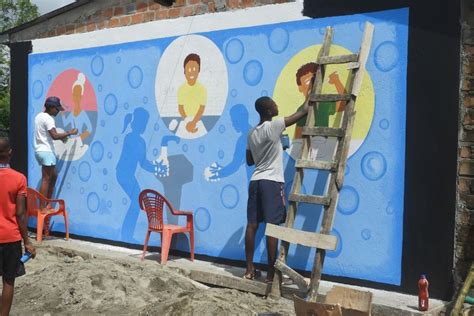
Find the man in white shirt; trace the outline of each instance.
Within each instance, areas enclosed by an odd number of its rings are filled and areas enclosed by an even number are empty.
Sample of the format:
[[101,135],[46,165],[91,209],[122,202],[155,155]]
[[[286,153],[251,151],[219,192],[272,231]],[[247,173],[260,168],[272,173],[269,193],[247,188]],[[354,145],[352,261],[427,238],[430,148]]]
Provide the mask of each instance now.
[[57,133],[54,118],[59,112],[64,110],[58,97],[50,96],[45,100],[45,111],[38,114],[35,118],[34,146],[35,154],[35,158],[42,167],[42,179],[40,189],[41,193],[48,198],[51,198],[57,178],[56,163],[56,157],[54,151],[54,147],[53,140],[65,140],[68,136],[77,134],[78,132],[77,128],[73,128],[73,129],[63,133]]
[[[247,268],[244,278],[253,280],[256,276],[253,261],[255,236],[259,223],[264,222],[278,225],[284,222],[286,218],[286,214],[284,190],[283,151],[280,137],[285,128],[294,124],[299,120],[307,115],[309,102],[305,102],[303,107],[290,116],[273,120],[271,119],[278,115],[278,108],[275,102],[269,97],[261,97],[255,101],[255,108],[261,117],[258,125],[249,131],[247,142],[246,159],[249,166],[255,164],[255,168],[249,186],[247,212],[247,223],[245,239],[245,247]],[[274,269],[278,240],[273,237],[267,236],[268,267],[266,281],[271,282],[274,276]]]

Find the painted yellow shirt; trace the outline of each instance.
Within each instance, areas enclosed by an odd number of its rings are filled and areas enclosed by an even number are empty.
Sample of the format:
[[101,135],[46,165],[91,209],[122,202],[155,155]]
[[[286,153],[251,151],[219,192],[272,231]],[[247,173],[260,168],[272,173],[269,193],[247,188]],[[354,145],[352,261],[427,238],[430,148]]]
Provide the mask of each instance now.
[[205,87],[201,84],[197,82],[192,86],[186,82],[179,87],[178,92],[178,105],[183,105],[185,113],[189,117],[194,117],[198,111],[200,106],[203,105],[205,106],[207,102],[207,91]]

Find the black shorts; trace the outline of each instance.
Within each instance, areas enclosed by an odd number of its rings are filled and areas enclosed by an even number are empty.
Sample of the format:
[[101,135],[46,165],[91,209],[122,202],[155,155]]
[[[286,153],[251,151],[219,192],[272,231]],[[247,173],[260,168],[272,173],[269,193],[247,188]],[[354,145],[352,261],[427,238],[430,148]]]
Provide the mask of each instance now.
[[268,180],[257,180],[250,182],[248,195],[247,216],[247,222],[253,224],[261,222],[276,224],[284,223],[286,218],[286,213],[284,189],[284,183]]
[[20,261],[22,254],[22,244],[21,240],[16,242],[6,243],[0,243],[0,274],[5,278],[10,280],[15,278],[24,274],[24,270],[21,262]]

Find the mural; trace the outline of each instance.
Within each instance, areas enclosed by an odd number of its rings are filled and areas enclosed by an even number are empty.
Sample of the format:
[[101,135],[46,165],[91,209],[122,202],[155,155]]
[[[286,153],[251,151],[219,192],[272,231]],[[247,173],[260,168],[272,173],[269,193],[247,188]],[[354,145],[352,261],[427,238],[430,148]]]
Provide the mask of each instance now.
[[[46,96],[56,95],[66,102],[67,110],[56,118],[58,128],[78,127],[79,135],[64,142],[55,142],[59,175],[55,194],[66,200],[70,218],[70,231],[74,234],[143,245],[147,226],[146,215],[139,209],[138,194],[144,188],[152,188],[164,193],[175,207],[195,212],[195,253],[244,261],[244,233],[248,184],[252,170],[245,162],[247,131],[259,121],[253,103],[258,97],[268,95],[275,99],[283,116],[293,113],[304,101],[312,75],[317,67],[314,62],[322,43],[326,25],[334,26],[334,44],[329,55],[339,55],[358,51],[365,21],[375,24],[375,33],[361,92],[356,103],[356,116],[344,186],[341,191],[332,233],[338,237],[337,250],[328,253],[323,273],[391,284],[400,284],[403,226],[403,212],[408,9],[400,9],[359,15],[274,23],[265,23],[265,17],[253,26],[194,32],[192,26],[187,34],[88,48],[31,54],[29,58],[29,101],[28,128],[32,136],[34,116],[41,110]],[[301,128],[305,120],[286,130],[292,143],[284,153],[286,192],[290,190],[294,173],[294,159],[301,148]],[[327,67],[323,93],[344,93],[349,74],[343,64]],[[316,126],[338,126],[345,103],[341,102],[322,103],[315,115]],[[301,204],[296,219],[296,228],[314,232],[320,224],[322,207]],[[291,267],[311,271],[315,249],[291,245],[288,259]],[[307,171],[302,189],[304,193],[325,194],[328,172]],[[334,153],[335,139],[316,136],[312,141],[311,157],[321,160],[330,160]],[[34,158],[31,136],[29,142],[29,184],[36,187],[41,175]],[[264,263],[266,259],[262,227],[257,238],[255,261]],[[176,236],[172,248],[189,251],[187,236]],[[53,230],[65,229],[60,218],[52,222]],[[160,245],[159,235],[153,236],[149,244]]]

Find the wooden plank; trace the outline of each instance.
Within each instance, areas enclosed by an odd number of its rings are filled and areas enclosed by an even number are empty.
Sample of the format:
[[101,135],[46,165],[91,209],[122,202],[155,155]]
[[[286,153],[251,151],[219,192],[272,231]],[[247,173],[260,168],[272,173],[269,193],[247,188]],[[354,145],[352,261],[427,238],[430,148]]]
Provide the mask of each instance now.
[[203,271],[191,270],[190,274],[190,278],[196,281],[207,284],[230,288],[237,289],[243,291],[254,293],[263,296],[268,294],[272,285],[261,282],[232,276],[229,276],[211,272]]
[[357,62],[359,57],[358,54],[346,54],[348,55],[328,56],[324,56],[318,59],[317,63],[320,64],[340,64],[352,62]]
[[359,68],[360,66],[359,62],[351,62],[353,63],[348,63],[346,67],[347,70],[351,70]]
[[374,29],[374,25],[366,21],[365,25],[363,37],[359,55],[359,67],[356,76],[355,76],[352,90],[352,94],[356,96],[359,94],[365,74],[365,68],[368,57],[370,52],[372,40]]
[[334,305],[316,302],[307,301],[298,297],[299,296],[293,296],[294,305],[296,316],[306,316],[310,315],[325,316],[343,316],[342,311],[340,305]]
[[288,197],[288,200],[293,202],[306,203],[316,204],[328,206],[330,202],[330,198],[324,196],[308,195],[301,194],[295,193],[290,193]]
[[349,314],[353,315],[368,316],[370,315],[372,307],[372,298],[373,294],[371,292],[358,290],[340,286],[333,286],[331,290],[327,294],[325,299],[325,303],[332,304],[337,304],[341,305],[344,315]]
[[302,135],[313,136],[317,136],[338,137],[342,137],[345,135],[345,131],[341,128],[320,127],[316,127],[304,126],[302,130]]
[[327,161],[317,161],[311,160],[297,159],[295,163],[295,167],[298,168],[304,168],[313,169],[326,170],[335,171],[337,166],[335,162]]
[[303,276],[302,276],[294,270],[281,261],[277,260],[274,267],[283,273],[289,276],[294,282],[298,287],[301,290],[306,292],[308,289],[308,283],[304,278]]
[[314,233],[276,225],[270,224],[266,225],[265,235],[277,238],[292,243],[299,244],[304,246],[328,250],[335,250],[337,245],[337,237],[332,235]]
[[346,101],[350,100],[351,96],[350,94],[311,94],[309,98],[309,101],[314,102],[329,102],[342,101]]

